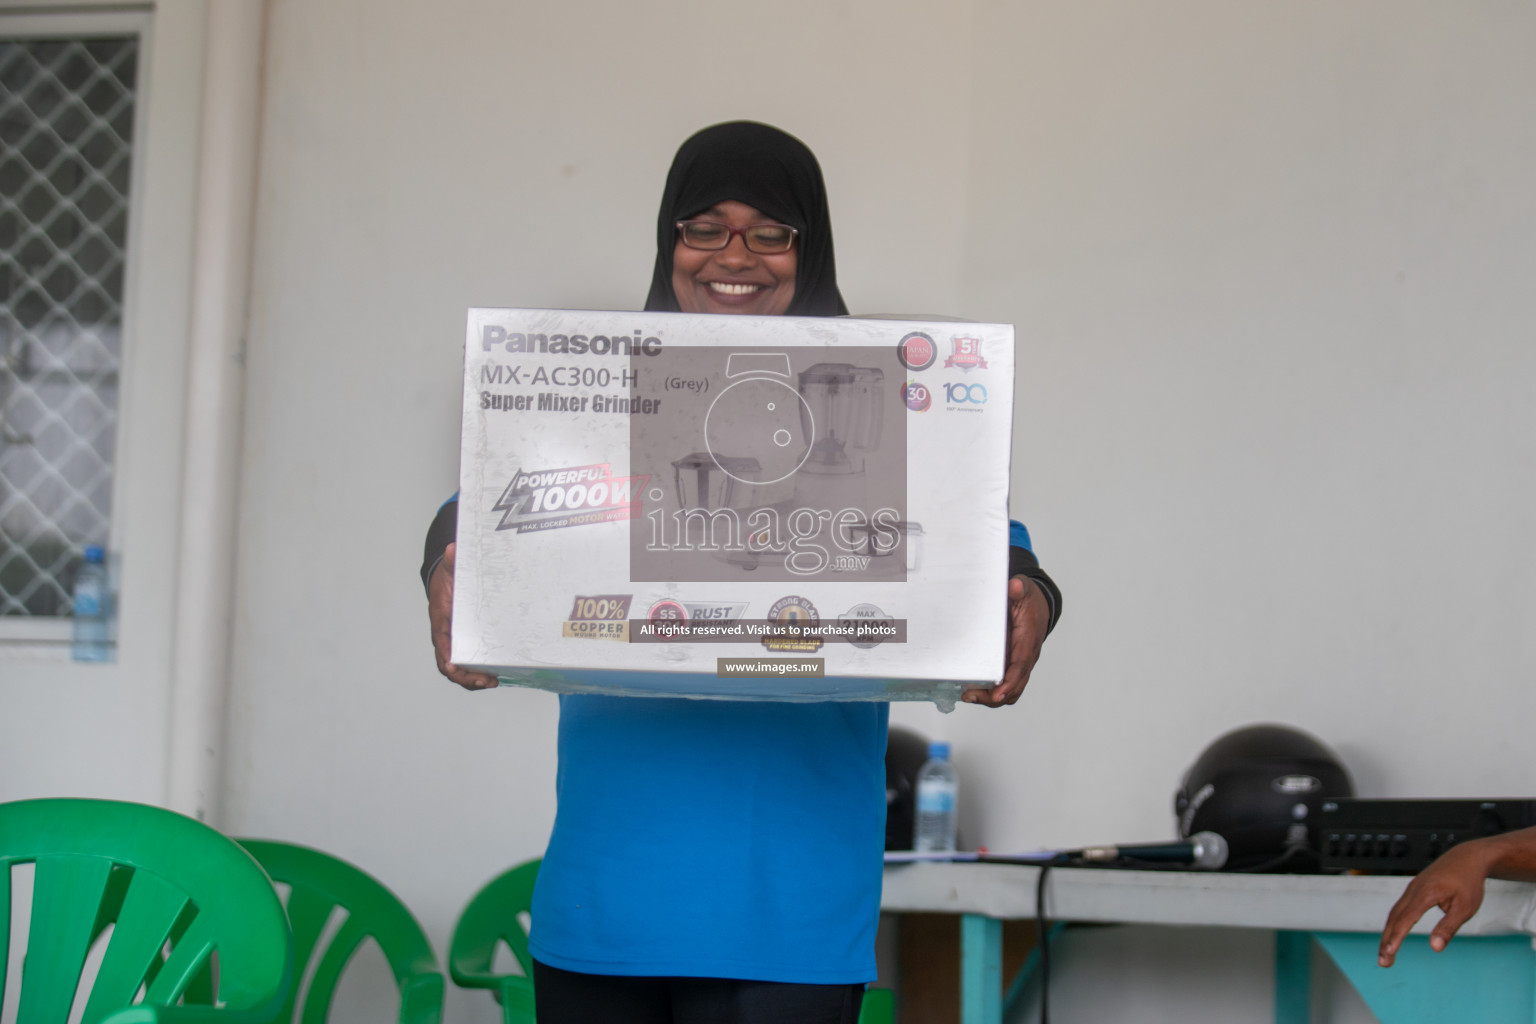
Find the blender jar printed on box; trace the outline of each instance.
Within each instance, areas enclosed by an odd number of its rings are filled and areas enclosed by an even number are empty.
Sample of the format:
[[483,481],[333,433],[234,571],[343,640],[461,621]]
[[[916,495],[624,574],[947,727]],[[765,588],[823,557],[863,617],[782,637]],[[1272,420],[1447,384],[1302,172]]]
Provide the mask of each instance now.
[[953,700],[965,686],[994,684],[1002,673],[1014,334],[1008,325],[912,321],[473,308],[468,321],[452,654],[455,663],[496,674],[505,682],[560,691],[779,700]]

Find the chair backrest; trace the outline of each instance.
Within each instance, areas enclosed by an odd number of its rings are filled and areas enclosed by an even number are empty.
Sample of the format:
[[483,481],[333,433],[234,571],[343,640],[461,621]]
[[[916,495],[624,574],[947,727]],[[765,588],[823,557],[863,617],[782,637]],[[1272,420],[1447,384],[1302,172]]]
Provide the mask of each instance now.
[[[338,982],[345,968],[365,939],[374,939],[394,974],[401,998],[400,1024],[435,1024],[441,1019],[444,985],[443,976],[426,935],[414,916],[388,888],[358,867],[331,854],[298,845],[266,840],[238,839],[273,879],[291,887],[286,907],[293,934],[299,977],[313,958],[317,958],[306,989],[300,1024],[320,1024],[327,1019]],[[323,950],[316,950],[334,910],[340,906],[347,916]],[[278,1019],[292,1022],[299,987],[296,983]]]
[[[538,859],[516,866],[493,879],[473,896],[456,923],[450,947],[449,966],[451,977],[461,987],[491,989],[502,1003],[504,1018],[507,1022],[533,1020],[532,960],[528,950],[528,935],[521,916],[531,911],[532,894],[540,863]],[[492,971],[497,942],[505,942],[522,969],[523,975],[497,974]]]
[[[34,1024],[65,1024],[92,947],[100,939],[106,944],[84,1009],[83,1024],[95,1024],[134,1004],[172,1008],[182,997],[210,1004],[196,1007],[202,1019],[269,1022],[285,1000],[292,981],[292,945],[283,908],[265,873],[242,848],[210,827],[162,808],[104,800],[44,799],[0,804],[0,921],[10,920],[12,866],[35,864],[26,957],[21,971],[18,1020]],[[0,972],[8,962],[9,927],[0,927]],[[197,993],[195,983],[216,977],[216,991]],[[0,998],[12,980],[0,974]]]

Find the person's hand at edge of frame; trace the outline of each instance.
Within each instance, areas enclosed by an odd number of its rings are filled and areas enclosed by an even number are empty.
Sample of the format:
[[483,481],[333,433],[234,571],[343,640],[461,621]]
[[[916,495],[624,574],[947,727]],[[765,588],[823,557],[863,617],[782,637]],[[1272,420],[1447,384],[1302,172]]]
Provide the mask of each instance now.
[[1376,963],[1389,968],[1396,959],[1403,940],[1431,907],[1438,907],[1446,913],[1430,932],[1430,948],[1439,953],[1458,931],[1482,907],[1482,890],[1498,859],[1495,840],[1503,837],[1489,837],[1451,847],[1415,876],[1387,914],[1387,923],[1381,930],[1381,946],[1376,953]]
[[1442,951],[1461,927],[1476,914],[1483,901],[1487,878],[1536,883],[1536,826],[1463,842],[1446,851],[1412,880],[1389,912],[1379,948],[1378,964],[1390,968],[1412,926],[1432,907],[1439,907],[1445,914],[1430,932],[1430,947],[1437,952]]
[[1492,864],[1486,844],[1474,841],[1452,847],[1411,880],[1390,911],[1384,927],[1378,953],[1378,962],[1381,967],[1391,967],[1402,943],[1415,923],[1432,907],[1439,907],[1445,914],[1430,932],[1430,947],[1437,952],[1442,950],[1463,924],[1475,915],[1483,900],[1484,884]]
[[1039,586],[1025,576],[1014,576],[1008,582],[1007,627],[1004,674],[1001,682],[991,689],[978,687],[967,689],[961,697],[964,702],[995,708],[1014,704],[1021,696],[1039,657],[1049,624],[1050,606]]
[[430,627],[437,668],[446,678],[468,690],[496,688],[499,683],[495,677],[461,668],[450,661],[451,645],[451,617],[453,601],[453,583],[455,544],[449,543],[430,578],[428,594]]

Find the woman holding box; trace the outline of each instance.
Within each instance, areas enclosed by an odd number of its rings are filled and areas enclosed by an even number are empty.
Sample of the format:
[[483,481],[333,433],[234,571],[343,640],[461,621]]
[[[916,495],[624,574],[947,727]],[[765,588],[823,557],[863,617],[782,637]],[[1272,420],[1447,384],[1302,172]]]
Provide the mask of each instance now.
[[[566,695],[561,698],[556,822],[535,890],[531,947],[540,1024],[613,1021],[665,1024],[780,1022],[854,1024],[865,984],[875,977],[874,948],[882,870],[888,705],[881,703],[762,703]],[[706,128],[682,144],[669,173],[658,219],[658,251],[646,310],[696,313],[835,316],[848,312],[837,289],[829,214],[819,165],[804,144],[777,129],[747,121]],[[1029,552],[1027,531],[1014,523],[1008,594],[1008,649],[1004,679],[995,689],[967,691],[965,701],[995,707],[1016,702],[1060,609],[1060,594]],[[469,690],[496,686],[495,678],[463,670],[448,661],[456,505],[448,504],[430,530],[423,571],[439,670]]]

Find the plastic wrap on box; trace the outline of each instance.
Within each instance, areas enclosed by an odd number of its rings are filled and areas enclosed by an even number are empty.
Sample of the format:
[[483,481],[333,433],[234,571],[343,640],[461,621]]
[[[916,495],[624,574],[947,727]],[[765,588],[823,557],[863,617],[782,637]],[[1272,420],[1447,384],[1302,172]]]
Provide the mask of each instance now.
[[459,665],[497,675],[503,682],[562,692],[764,700],[955,700],[965,687],[995,685],[1003,670],[1014,356],[1013,327],[978,323],[552,310],[470,309],[467,326],[452,658]]

